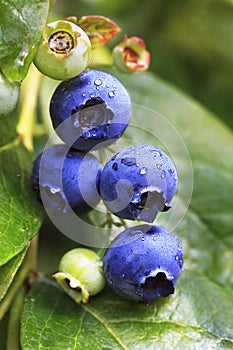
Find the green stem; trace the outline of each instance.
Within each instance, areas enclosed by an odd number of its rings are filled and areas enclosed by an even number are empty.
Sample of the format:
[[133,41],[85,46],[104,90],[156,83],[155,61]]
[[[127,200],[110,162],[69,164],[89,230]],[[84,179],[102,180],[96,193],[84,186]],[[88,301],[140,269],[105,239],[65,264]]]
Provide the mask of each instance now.
[[25,286],[21,286],[21,287],[18,291],[17,295],[12,305],[9,317],[8,327],[7,338],[7,343],[6,350],[12,350],[12,349],[16,350],[20,350],[20,319],[24,301],[26,290]]
[[22,97],[21,104],[21,108],[19,120],[17,127],[17,133],[27,149],[30,151],[33,151],[33,138],[35,119],[38,92],[39,92],[40,83],[42,76],[40,72],[32,65],[31,66],[29,72],[27,76],[22,85],[22,89],[21,96]]
[[0,307],[0,321],[4,316],[5,314],[8,310],[18,292],[18,291],[31,271],[36,268],[37,252],[38,241],[38,237],[37,236],[32,239],[25,258],[23,263],[13,281],[6,295],[2,301]]

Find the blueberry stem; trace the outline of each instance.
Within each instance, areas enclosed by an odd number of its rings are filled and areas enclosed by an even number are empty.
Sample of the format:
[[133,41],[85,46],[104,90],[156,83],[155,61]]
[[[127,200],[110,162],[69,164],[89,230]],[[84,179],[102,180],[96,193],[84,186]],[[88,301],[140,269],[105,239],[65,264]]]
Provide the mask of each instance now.
[[35,120],[35,115],[37,102],[37,98],[39,90],[42,75],[32,64],[27,76],[22,85],[22,88],[20,104],[21,108],[18,125],[17,126],[17,133],[27,149],[30,151],[33,151],[33,135]]

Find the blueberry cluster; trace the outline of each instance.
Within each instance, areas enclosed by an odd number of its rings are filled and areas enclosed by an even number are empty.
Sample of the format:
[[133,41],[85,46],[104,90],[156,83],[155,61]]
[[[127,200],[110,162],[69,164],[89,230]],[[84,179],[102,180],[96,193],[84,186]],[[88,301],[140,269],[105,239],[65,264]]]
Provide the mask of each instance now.
[[[123,219],[143,221],[151,224],[159,212],[165,212],[170,209],[170,203],[177,190],[178,180],[176,168],[169,156],[160,149],[151,145],[139,144],[123,149],[112,156],[103,167],[91,151],[101,149],[117,141],[123,134],[129,123],[131,115],[131,102],[128,92],[124,87],[113,75],[97,70],[86,70],[77,76],[63,81],[57,87],[51,99],[50,106],[50,115],[54,129],[65,144],[54,145],[48,148],[38,156],[33,165],[32,179],[33,187],[42,199],[44,206],[50,209],[57,215],[63,215],[71,209],[78,214],[85,213],[96,207],[98,203],[102,199],[109,212]],[[103,270],[108,284],[116,292],[129,300],[143,300],[149,303],[155,298],[161,296],[166,296],[174,292],[174,285],[181,272],[183,264],[182,248],[178,239],[160,227],[152,225],[145,224],[128,228],[117,236],[106,251],[103,262]]]

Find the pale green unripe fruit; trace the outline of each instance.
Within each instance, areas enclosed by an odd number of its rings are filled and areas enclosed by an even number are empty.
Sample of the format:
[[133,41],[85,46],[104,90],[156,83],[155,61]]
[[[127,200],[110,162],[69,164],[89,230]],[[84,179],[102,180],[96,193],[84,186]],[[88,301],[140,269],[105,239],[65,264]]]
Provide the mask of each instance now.
[[16,106],[19,97],[20,87],[20,83],[17,83],[8,79],[0,72],[0,118],[4,116],[9,114]]
[[58,80],[62,80],[74,77],[87,68],[91,58],[91,43],[86,33],[77,25],[71,22],[63,20],[49,23],[44,28],[42,39],[34,59],[34,64],[41,73],[51,78]]
[[102,261],[98,255],[93,251],[89,249],[83,248],[76,248],[66,253],[62,258],[59,265],[59,272],[54,275],[57,281],[68,294],[77,302],[87,302],[89,299],[89,297],[98,293],[104,288],[105,284],[105,279],[103,271],[103,265]]

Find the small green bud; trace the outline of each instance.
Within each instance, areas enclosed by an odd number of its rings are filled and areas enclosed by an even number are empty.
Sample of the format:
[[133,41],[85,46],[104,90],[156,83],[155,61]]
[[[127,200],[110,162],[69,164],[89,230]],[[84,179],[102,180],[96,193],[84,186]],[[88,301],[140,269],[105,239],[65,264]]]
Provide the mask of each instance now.
[[78,303],[82,301],[84,303],[88,302],[90,296],[94,295],[98,293],[104,288],[105,284],[105,279],[103,271],[103,265],[102,261],[98,255],[93,251],[89,249],[83,248],[76,248],[66,253],[62,258],[59,265],[59,272],[53,275],[53,276],[61,286],[66,293],[74,300]]
[[53,79],[62,80],[74,77],[79,74],[84,70],[85,70],[89,63],[91,58],[91,43],[86,33],[77,25],[71,22],[63,20],[58,20],[60,21],[53,22],[46,25],[43,32],[42,41],[39,46],[36,54],[34,58],[34,64],[41,73]]

